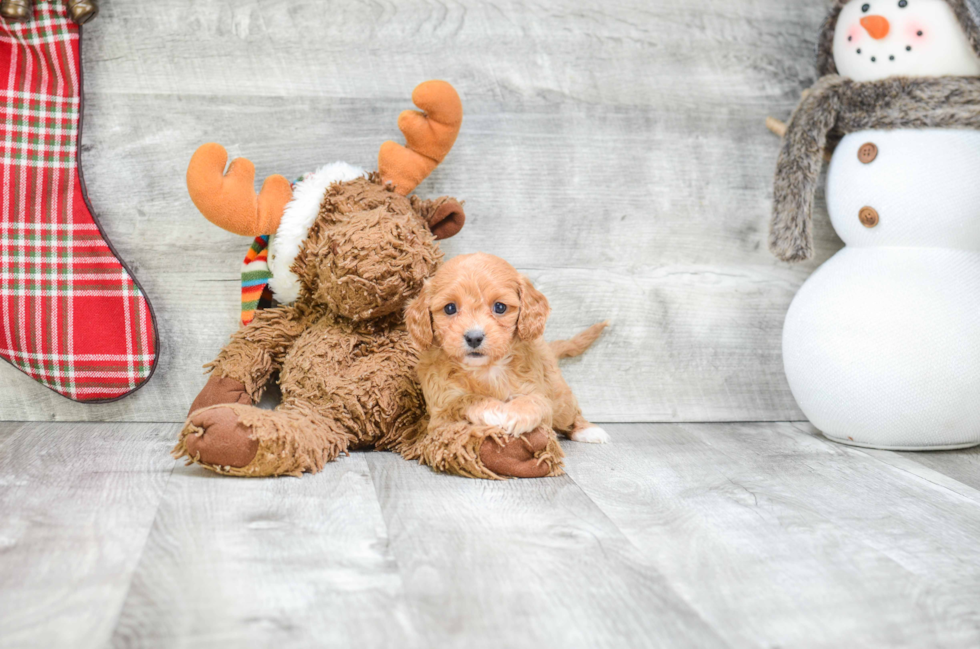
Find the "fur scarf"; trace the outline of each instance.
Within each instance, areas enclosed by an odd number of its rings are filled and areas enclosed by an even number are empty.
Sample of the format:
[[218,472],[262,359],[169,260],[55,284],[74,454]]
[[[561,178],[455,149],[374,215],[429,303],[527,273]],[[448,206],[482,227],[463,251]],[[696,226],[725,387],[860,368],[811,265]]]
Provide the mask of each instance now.
[[825,151],[829,144],[849,133],[872,129],[910,129],[943,128],[980,129],[980,77],[895,77],[869,82],[858,82],[832,74],[820,78],[805,95],[790,119],[777,163],[774,186],[773,209],[769,238],[769,248],[775,256],[784,261],[802,261],[812,257],[812,207]]

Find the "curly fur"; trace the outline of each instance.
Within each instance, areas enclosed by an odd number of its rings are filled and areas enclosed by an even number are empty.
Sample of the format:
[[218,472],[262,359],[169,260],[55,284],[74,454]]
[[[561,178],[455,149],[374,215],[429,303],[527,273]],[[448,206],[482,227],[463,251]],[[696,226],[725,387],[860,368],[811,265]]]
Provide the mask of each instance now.
[[191,413],[173,453],[222,473],[245,476],[290,475],[317,471],[347,449],[370,447],[395,450],[409,457],[438,463],[440,469],[475,475],[482,471],[469,460],[472,450],[463,442],[444,452],[445,440],[433,440],[429,449],[424,434],[427,422],[423,394],[414,376],[419,354],[405,326],[403,309],[443,261],[430,227],[434,219],[444,224],[451,214],[463,222],[460,204],[444,197],[431,202],[401,195],[382,183],[377,173],[331,184],[323,194],[318,212],[291,268],[299,283],[296,303],[259,312],[249,325],[237,331],[208,368],[217,376],[238,380],[254,403],[277,373],[283,400],[275,412],[237,403],[211,406],[231,409],[250,440],[258,442],[258,451],[246,467],[210,465],[188,450],[187,437],[204,433],[200,423],[204,409]]
[[292,303],[299,297],[300,281],[291,269],[318,214],[318,208],[327,189],[333,184],[367,176],[364,170],[342,162],[335,162],[319,168],[296,183],[291,200],[284,210],[280,224],[270,241],[268,262],[272,275],[268,285],[279,303]]
[[[427,436],[445,440],[447,445],[462,445],[470,455],[474,445],[486,438],[488,433],[516,436],[543,429],[549,436],[548,447],[539,459],[550,464],[550,475],[560,474],[562,456],[554,431],[574,437],[575,432],[595,428],[582,415],[577,400],[559,371],[558,358],[584,352],[607,324],[597,324],[571,341],[544,342],[543,333],[550,308],[547,299],[508,263],[490,255],[479,253],[456,257],[441,268],[407,310],[409,332],[423,350],[417,371],[430,415]],[[465,338],[478,330],[483,340],[476,348]],[[454,313],[446,313],[446,304],[453,304]],[[494,309],[496,304],[505,307],[503,312]]]
[[829,143],[848,133],[870,129],[925,128],[963,128],[980,129],[980,79],[969,77],[929,77],[919,78],[895,77],[869,82],[857,82],[835,75],[820,78],[801,101],[790,119],[777,163],[774,187],[773,209],[768,245],[773,254],[784,261],[801,261],[812,257],[812,207],[824,155]]

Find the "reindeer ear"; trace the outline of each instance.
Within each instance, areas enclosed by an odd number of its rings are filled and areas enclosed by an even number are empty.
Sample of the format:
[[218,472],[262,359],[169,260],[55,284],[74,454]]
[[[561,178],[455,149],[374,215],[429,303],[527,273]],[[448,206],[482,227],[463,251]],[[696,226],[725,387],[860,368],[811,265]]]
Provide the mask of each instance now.
[[421,292],[409,305],[406,311],[406,325],[410,335],[418,347],[422,350],[426,350],[432,345],[434,336],[432,322],[430,299],[430,288],[427,281]]
[[532,285],[529,279],[522,275],[520,281],[520,311],[518,316],[517,331],[521,340],[528,341],[536,339],[544,334],[547,318],[550,312],[550,306],[546,297]]
[[465,215],[462,205],[455,199],[448,197],[439,197],[441,198],[423,201],[420,212],[427,225],[437,240],[447,239],[458,234],[465,222]]

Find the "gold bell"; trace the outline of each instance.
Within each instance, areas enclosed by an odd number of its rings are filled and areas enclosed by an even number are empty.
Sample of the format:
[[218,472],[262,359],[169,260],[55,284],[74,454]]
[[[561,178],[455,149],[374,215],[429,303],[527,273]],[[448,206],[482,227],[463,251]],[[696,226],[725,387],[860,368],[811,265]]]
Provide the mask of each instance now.
[[33,15],[33,5],[32,0],[3,0],[0,3],[0,13],[7,22],[23,22],[29,20]]
[[66,0],[66,5],[70,16],[77,24],[81,25],[86,23],[95,18],[99,10],[96,0]]

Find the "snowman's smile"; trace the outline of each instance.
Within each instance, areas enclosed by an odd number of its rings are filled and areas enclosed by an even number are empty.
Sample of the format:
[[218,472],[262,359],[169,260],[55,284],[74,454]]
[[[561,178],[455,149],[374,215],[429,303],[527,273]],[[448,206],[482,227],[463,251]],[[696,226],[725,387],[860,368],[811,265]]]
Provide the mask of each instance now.
[[[863,51],[863,48],[857,48],[855,51],[856,55],[860,56],[864,55],[870,62],[875,63],[879,61],[896,61],[896,53],[885,53],[883,54],[879,52],[872,53]],[[911,44],[905,47],[904,52],[911,52],[912,50]]]
[[[900,43],[895,43],[898,37],[889,39],[889,34],[893,32],[892,25],[886,17],[879,15],[864,15],[858,22],[859,27],[852,26],[847,35],[847,42],[852,45],[855,54],[873,63],[884,61],[895,62],[899,52],[910,53],[913,49],[911,42],[906,42],[903,48]],[[924,30],[917,25],[912,25],[904,29],[906,41],[910,35],[919,38],[924,37]],[[885,40],[892,41],[887,47],[879,47]],[[874,41],[868,42],[863,36],[869,36]]]

